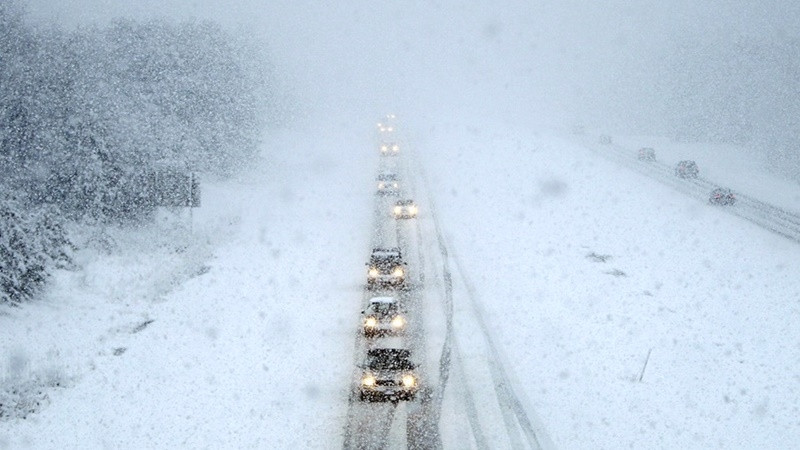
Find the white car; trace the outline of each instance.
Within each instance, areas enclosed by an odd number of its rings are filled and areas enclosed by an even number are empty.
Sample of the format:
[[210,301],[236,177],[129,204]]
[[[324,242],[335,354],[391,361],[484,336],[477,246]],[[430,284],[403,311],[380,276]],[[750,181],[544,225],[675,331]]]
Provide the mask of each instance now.
[[412,199],[408,199],[406,200],[400,200],[396,202],[393,208],[393,212],[395,219],[409,219],[416,218],[418,213],[418,207]]
[[368,307],[362,313],[362,331],[365,336],[370,337],[385,335],[399,335],[405,332],[407,322],[405,313],[400,307],[396,298],[392,296],[371,297]]
[[380,152],[382,156],[394,156],[398,155],[400,150],[400,146],[396,143],[382,143],[380,146]]

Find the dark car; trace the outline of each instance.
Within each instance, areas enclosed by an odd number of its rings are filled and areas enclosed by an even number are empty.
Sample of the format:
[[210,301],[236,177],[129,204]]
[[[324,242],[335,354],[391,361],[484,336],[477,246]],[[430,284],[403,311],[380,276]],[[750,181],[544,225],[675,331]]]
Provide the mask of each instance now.
[[637,154],[638,160],[643,161],[652,162],[656,160],[655,150],[653,148],[645,147],[639,149]]
[[696,163],[690,160],[685,160],[679,162],[676,167],[675,171],[675,175],[681,178],[698,178],[699,170]]
[[374,248],[367,264],[369,266],[367,284],[368,288],[373,289],[379,287],[404,288],[406,278],[405,267],[406,263],[404,262],[399,248]]
[[364,363],[360,366],[363,370],[359,383],[359,396],[361,401],[381,402],[390,401],[395,403],[404,400],[413,400],[419,388],[419,382],[415,364],[411,361],[411,351],[403,348],[377,348],[368,350]]
[[598,141],[600,144],[605,145],[611,145],[613,142],[612,136],[603,134],[599,136]]
[[710,204],[721,205],[731,205],[735,204],[736,200],[735,194],[729,189],[725,188],[716,188],[710,193],[709,200]]
[[399,181],[397,175],[393,173],[382,173],[378,175],[376,180],[377,184],[377,189],[376,194],[383,196],[398,196],[400,192],[399,189]]

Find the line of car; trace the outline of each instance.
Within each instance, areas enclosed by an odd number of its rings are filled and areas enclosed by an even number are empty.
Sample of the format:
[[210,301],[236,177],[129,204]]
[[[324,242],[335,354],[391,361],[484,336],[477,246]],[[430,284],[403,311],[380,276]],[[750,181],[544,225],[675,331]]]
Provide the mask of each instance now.
[[[365,291],[368,299],[361,313],[359,332],[366,344],[366,353],[359,358],[359,376],[354,389],[361,402],[393,402],[414,400],[420,390],[419,370],[410,345],[408,304],[410,289],[408,274],[408,264],[400,247],[396,246],[374,247],[370,254],[367,267]],[[375,194],[381,207],[391,206],[391,211],[383,211],[379,220],[387,220],[383,213],[390,212],[395,220],[417,218],[418,208],[412,199],[402,199],[390,204],[390,198],[400,197],[404,191],[399,173],[388,168],[397,166],[397,161],[402,149],[395,139],[397,128],[394,115],[390,114],[377,124],[380,141],[378,148],[381,158],[381,170],[376,178],[377,189]],[[387,163],[389,158],[393,159],[393,164]]]
[[[715,187],[709,194],[709,204],[728,206],[736,203],[736,195],[730,189],[722,187]],[[682,160],[677,163],[674,170],[675,176],[684,179],[697,179],[699,176],[699,168],[695,161],[689,160]],[[637,159],[647,163],[654,163],[656,160],[655,150],[650,147],[642,147],[637,152]]]

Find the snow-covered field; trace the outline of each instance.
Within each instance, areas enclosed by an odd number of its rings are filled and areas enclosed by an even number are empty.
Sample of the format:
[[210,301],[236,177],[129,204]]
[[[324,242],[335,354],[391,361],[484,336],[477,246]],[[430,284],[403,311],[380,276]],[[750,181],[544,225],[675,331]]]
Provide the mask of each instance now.
[[[53,368],[67,377],[67,388],[46,390],[51,403],[25,420],[0,421],[0,447],[67,448],[200,448],[326,448],[340,445],[352,364],[352,340],[360,304],[360,279],[369,241],[373,160],[363,158],[371,148],[371,136],[365,131],[361,140],[334,130],[305,137],[298,133],[272,139],[267,159],[253,168],[242,181],[206,187],[202,206],[194,214],[192,235],[202,249],[217,243],[213,253],[184,259],[181,265],[170,263],[165,252],[146,246],[122,250],[122,256],[87,255],[82,272],[61,274],[43,300],[0,315],[0,361],[8,379],[21,378]],[[195,276],[180,275],[190,266]],[[153,322],[134,332],[146,320]]]
[[[444,123],[419,131],[415,142],[431,176],[443,227],[482,300],[486,320],[494,326],[517,378],[558,448],[794,448],[800,440],[799,414],[800,330],[796,325],[800,307],[800,246],[610,162],[568,141],[493,124],[473,125]],[[734,179],[753,178],[746,165],[739,165]],[[761,179],[781,186],[786,182]]]
[[[493,123],[436,122],[422,119],[406,123],[407,137],[428,174],[442,229],[476,293],[510,371],[557,448],[793,448],[800,442],[800,335],[800,246],[613,163],[565,139]],[[322,123],[270,139],[263,159],[237,182],[206,186],[202,207],[193,214],[191,241],[177,244],[174,218],[151,230],[120,237],[117,252],[81,254],[82,271],[59,274],[42,300],[0,314],[0,363],[6,381],[53,375],[66,386],[46,389],[50,403],[26,418],[0,422],[0,448],[179,448],[333,448],[341,445],[353,359],[353,338],[360,306],[363,269],[371,235],[372,183],[376,162],[370,118],[362,124]],[[476,330],[455,330],[464,336]]]

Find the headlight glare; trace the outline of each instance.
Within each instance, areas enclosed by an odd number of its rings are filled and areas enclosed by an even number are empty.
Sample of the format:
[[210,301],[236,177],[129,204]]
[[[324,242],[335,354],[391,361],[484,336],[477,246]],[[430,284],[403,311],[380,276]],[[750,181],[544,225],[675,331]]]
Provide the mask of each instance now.
[[369,388],[374,387],[376,383],[376,378],[371,374],[366,374],[362,377],[361,382],[362,386]]
[[416,380],[414,376],[410,374],[403,375],[402,382],[402,383],[405,388],[411,388],[415,386],[416,384]]
[[405,324],[405,320],[403,316],[398,315],[393,318],[391,322],[391,326],[394,328],[398,329],[403,328]]
[[377,268],[373,267],[371,268],[370,268],[368,272],[368,276],[371,278],[377,278],[379,274],[379,270]]

